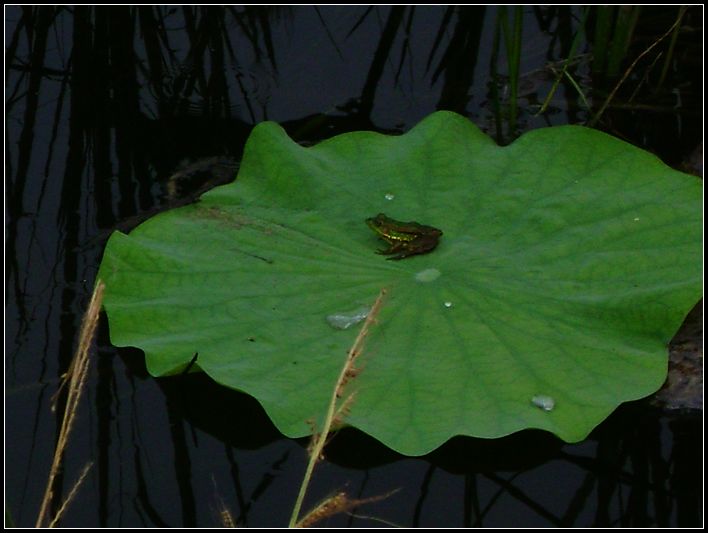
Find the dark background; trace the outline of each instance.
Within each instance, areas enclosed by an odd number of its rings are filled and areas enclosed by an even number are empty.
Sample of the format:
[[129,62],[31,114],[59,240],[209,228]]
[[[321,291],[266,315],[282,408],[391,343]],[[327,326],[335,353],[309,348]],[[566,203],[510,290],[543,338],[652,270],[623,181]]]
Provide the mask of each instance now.
[[[14,525],[34,526],[46,482],[62,411],[49,406],[76,347],[79,323],[88,303],[105,242],[115,228],[126,230],[154,212],[195,199],[204,188],[233,178],[248,132],[261,120],[277,120],[298,143],[310,144],[343,132],[365,129],[394,134],[404,132],[436,109],[449,109],[467,116],[503,145],[525,131],[550,125],[589,123],[630,63],[667,31],[679,15],[679,7],[592,8],[569,72],[592,106],[586,108],[569,78],[564,76],[546,111],[536,115],[570,49],[585,12],[581,7],[54,7],[10,6],[5,9],[6,64],[5,293],[5,505]],[[315,475],[306,507],[338,489],[360,499],[399,490],[386,499],[326,521],[332,526],[681,526],[702,524],[702,423],[700,414],[666,412],[638,402],[623,406],[582,443],[568,446],[547,433],[527,431],[495,441],[458,437],[421,459],[398,456],[354,429],[336,435]],[[92,357],[89,378],[55,490],[54,509],[64,500],[86,462],[94,464],[60,524],[67,527],[218,526],[226,508],[240,526],[286,526],[306,463],[306,443],[281,437],[254,400],[216,385],[203,375],[154,380],[145,373],[142,352],[112,348],[103,316]],[[638,62],[595,126],[659,155],[668,164],[682,168],[702,139],[702,5],[685,11],[675,38],[669,36]],[[633,29],[618,68],[591,55],[598,47],[598,19],[629,20]],[[515,41],[519,53],[518,74],[512,60]]]

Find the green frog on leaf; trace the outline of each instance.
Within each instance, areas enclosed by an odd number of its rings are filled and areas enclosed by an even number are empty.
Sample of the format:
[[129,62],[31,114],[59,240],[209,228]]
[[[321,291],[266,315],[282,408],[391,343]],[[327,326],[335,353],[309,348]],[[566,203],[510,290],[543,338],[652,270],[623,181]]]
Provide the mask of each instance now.
[[443,232],[439,229],[414,222],[401,222],[388,217],[380,212],[376,217],[366,219],[367,225],[383,240],[389,244],[389,248],[376,252],[385,255],[393,255],[388,260],[399,260],[413,255],[429,253],[436,247]]

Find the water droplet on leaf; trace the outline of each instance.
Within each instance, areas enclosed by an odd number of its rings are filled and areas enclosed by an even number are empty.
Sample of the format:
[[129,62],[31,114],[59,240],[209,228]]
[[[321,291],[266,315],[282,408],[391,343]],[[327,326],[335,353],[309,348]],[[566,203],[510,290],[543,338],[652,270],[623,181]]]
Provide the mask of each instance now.
[[327,316],[326,319],[330,326],[336,329],[343,330],[347,329],[356,324],[362,321],[367,317],[369,310],[367,307],[362,307],[350,312],[335,313]]
[[552,397],[544,395],[536,395],[531,398],[531,403],[537,407],[547,412],[549,412],[553,410],[555,406],[555,402]]

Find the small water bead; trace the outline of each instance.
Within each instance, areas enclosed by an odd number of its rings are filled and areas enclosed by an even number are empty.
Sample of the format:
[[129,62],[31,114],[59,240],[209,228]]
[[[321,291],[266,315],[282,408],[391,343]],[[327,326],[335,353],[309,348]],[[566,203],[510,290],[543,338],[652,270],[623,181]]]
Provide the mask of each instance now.
[[389,200],[393,200],[395,197],[395,195],[391,193],[386,193],[384,196],[385,199],[391,201]]
[[453,307],[453,303],[450,301],[446,301],[442,304],[447,308],[449,308]]
[[531,403],[537,407],[547,412],[549,412],[553,410],[555,406],[555,402],[552,397],[545,395],[536,395],[531,398]]
[[334,328],[340,330],[345,330],[362,321],[368,316],[369,308],[361,307],[352,312],[335,313],[326,317],[328,324]]

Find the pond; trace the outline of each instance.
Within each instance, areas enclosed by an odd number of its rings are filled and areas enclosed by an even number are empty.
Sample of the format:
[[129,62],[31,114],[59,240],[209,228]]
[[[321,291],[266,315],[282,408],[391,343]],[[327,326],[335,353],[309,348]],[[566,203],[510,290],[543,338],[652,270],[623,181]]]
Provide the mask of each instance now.
[[[578,7],[48,7],[6,7],[6,472],[6,520],[22,528],[36,525],[67,397],[59,386],[73,356],[107,238],[115,230],[127,231],[154,213],[195,200],[203,190],[234,178],[246,139],[254,125],[267,119],[281,123],[292,138],[306,146],[351,130],[404,133],[436,109],[452,110],[469,118],[501,144],[508,144],[523,132],[550,125],[590,124],[654,153],[674,167],[686,168],[702,136],[702,6],[585,9]],[[425,457],[400,456],[358,430],[344,429],[331,440],[315,473],[304,508],[338,491],[369,502],[320,522],[331,527],[429,527],[668,526],[699,527],[702,523],[702,409],[663,410],[641,401],[623,405],[583,442],[568,445],[545,431],[524,431],[495,441],[458,436]],[[70,498],[58,524],[64,527],[210,527],[224,525],[275,527],[286,526],[307,464],[307,441],[283,438],[253,398],[220,386],[201,373],[157,379],[148,376],[142,351],[112,347],[103,315],[91,353],[87,382],[49,504],[52,516]],[[695,310],[680,337],[701,344],[700,309]],[[85,479],[72,491],[88,464]]]

